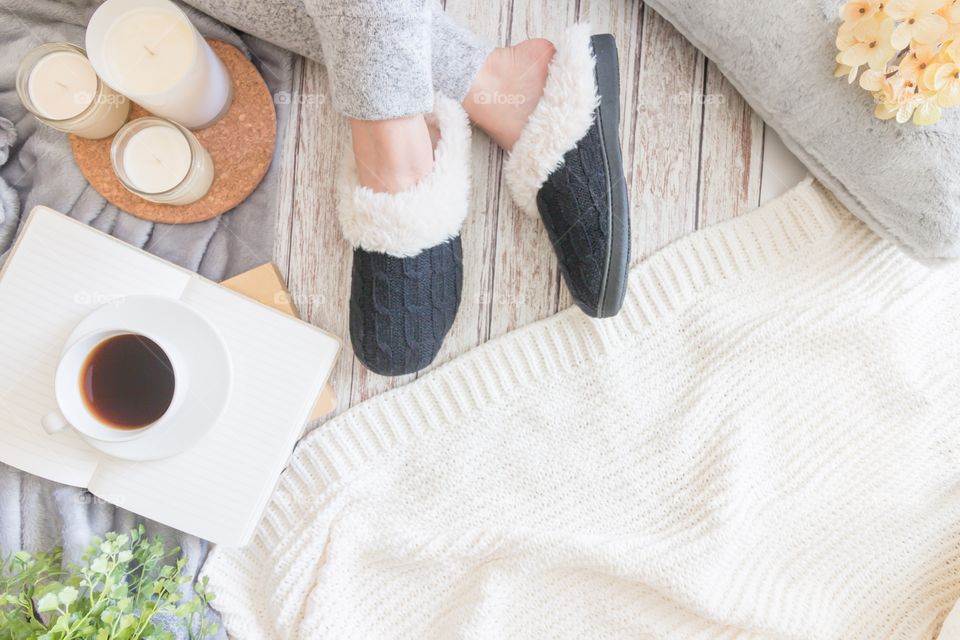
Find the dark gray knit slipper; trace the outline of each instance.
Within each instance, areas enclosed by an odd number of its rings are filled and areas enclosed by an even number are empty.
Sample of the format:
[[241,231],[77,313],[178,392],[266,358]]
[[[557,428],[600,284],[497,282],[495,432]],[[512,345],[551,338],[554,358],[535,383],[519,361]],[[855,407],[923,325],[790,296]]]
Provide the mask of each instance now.
[[339,179],[338,208],[344,236],[354,247],[350,308],[350,334],[356,357],[370,370],[382,375],[402,375],[416,372],[432,363],[453,322],[460,302],[462,287],[462,253],[459,232],[469,207],[470,129],[466,114],[458,102],[437,95],[434,113],[429,116],[440,131],[433,170],[413,188],[398,194],[377,193],[359,185],[352,154],[348,154]]
[[571,27],[556,44],[556,53],[550,64],[544,92],[505,165],[507,183],[518,206],[530,215],[540,214],[557,255],[561,272],[576,304],[588,315],[601,318],[617,315],[622,305],[626,289],[630,252],[629,205],[618,134],[619,120],[619,77],[616,44],[611,34],[590,36],[588,24]]

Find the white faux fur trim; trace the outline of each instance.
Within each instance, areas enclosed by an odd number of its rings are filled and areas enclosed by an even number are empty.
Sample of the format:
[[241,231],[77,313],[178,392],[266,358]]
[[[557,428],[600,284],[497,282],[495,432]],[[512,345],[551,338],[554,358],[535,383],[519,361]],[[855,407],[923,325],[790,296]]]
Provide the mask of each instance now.
[[458,102],[438,94],[435,99],[435,110],[428,117],[439,129],[440,137],[434,152],[434,166],[431,172],[409,190],[394,194],[376,192],[359,184],[353,153],[345,152],[337,189],[339,217],[344,237],[355,247],[400,257],[409,257],[457,236],[468,211],[470,182],[470,145],[471,131],[466,113]]
[[590,26],[585,22],[569,28],[555,44],[556,52],[550,64],[543,95],[534,110],[506,162],[504,171],[508,186],[517,205],[529,215],[537,217],[536,194],[552,172],[562,164],[564,154],[575,146],[586,134],[592,124],[599,99],[594,73],[595,60],[590,42]]

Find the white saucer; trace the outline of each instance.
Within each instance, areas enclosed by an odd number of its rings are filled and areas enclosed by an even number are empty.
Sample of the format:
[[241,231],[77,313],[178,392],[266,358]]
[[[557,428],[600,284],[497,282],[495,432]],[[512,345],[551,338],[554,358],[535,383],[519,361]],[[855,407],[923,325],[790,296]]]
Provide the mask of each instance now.
[[212,325],[193,309],[177,300],[160,296],[145,295],[123,297],[98,308],[77,325],[67,340],[64,352],[78,339],[93,332],[106,329],[119,329],[150,334],[178,347],[182,353],[190,375],[189,390],[177,412],[177,420],[159,430],[147,429],[140,437],[120,442],[107,442],[83,436],[92,447],[117,458],[142,461],[172,457],[193,445],[215,425],[224,410],[232,387],[233,371],[230,356],[222,337]]

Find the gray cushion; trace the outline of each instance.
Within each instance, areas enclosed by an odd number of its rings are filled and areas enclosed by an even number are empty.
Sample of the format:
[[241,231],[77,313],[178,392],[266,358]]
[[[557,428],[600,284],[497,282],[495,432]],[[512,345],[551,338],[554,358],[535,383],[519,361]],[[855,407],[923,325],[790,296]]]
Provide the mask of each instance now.
[[873,100],[870,93],[833,76],[840,0],[759,0],[755,2],[735,2],[731,0],[648,0],[648,4],[670,22],[721,69],[759,115],[780,134],[785,143],[823,184],[876,232],[896,242],[909,254],[927,262],[960,257],[960,108],[945,111],[940,123],[926,127],[876,120],[873,115]]

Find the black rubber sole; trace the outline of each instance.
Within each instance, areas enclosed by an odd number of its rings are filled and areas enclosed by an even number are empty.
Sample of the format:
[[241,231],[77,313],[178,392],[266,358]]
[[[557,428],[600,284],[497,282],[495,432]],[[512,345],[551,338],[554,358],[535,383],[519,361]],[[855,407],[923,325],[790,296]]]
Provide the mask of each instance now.
[[603,153],[607,178],[609,229],[607,257],[600,297],[595,317],[602,318],[615,316],[622,306],[626,291],[630,256],[630,234],[629,203],[618,132],[620,115],[619,106],[619,68],[617,47],[614,37],[609,34],[591,35],[591,43],[596,61],[595,75],[600,101],[596,111],[596,118],[603,142]]

